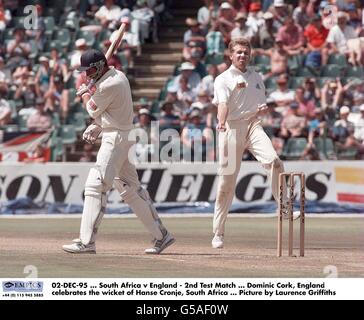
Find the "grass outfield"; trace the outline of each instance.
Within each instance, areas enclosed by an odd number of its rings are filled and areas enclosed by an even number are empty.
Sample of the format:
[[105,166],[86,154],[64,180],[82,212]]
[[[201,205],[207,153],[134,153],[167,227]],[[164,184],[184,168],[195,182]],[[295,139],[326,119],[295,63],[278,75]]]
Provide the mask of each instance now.
[[[150,245],[149,237],[139,221],[133,218],[104,218],[99,233],[96,255],[74,255],[63,252],[60,247],[78,236],[80,222],[79,218],[41,219],[18,219],[0,218],[0,278],[11,277],[24,277],[24,266],[33,265],[37,267],[39,277],[113,277],[117,278],[130,277],[304,277],[328,277],[328,270],[337,270],[339,277],[364,277],[364,218],[306,218],[306,257],[276,257],[276,218],[250,218],[234,216],[227,221],[225,248],[221,250],[215,250],[210,247],[212,217],[185,218],[162,218],[165,224],[178,240],[162,254],[158,256],[144,255],[144,249]],[[295,221],[295,237],[298,241],[298,225]],[[299,254],[296,243],[295,254]],[[288,255],[286,246],[283,254]]]

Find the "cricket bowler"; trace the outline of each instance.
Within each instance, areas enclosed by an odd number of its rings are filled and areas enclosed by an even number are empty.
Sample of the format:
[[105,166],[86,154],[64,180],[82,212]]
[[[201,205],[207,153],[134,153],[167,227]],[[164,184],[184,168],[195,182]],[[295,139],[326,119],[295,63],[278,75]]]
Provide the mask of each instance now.
[[[258,116],[267,111],[265,89],[263,80],[253,67],[247,67],[251,56],[251,46],[249,41],[243,38],[231,40],[229,47],[230,58],[232,62],[232,66],[217,77],[214,84],[214,102],[218,107],[218,121],[217,130],[222,137],[218,140],[223,142],[224,148],[219,148],[219,159],[226,157],[226,150],[229,150],[229,146],[233,145],[233,151],[227,155],[229,161],[233,159],[234,168],[219,166],[218,172],[219,178],[213,223],[213,230],[214,236],[212,242],[212,248],[224,248],[224,238],[225,224],[230,206],[234,197],[236,180],[239,172],[242,158],[244,152],[247,148],[257,160],[262,164],[270,179],[273,196],[277,202],[279,198],[279,174],[284,171],[283,163],[279,158],[269,138],[262,127]],[[285,191],[284,196],[284,217],[288,218],[287,196]],[[294,212],[294,219],[299,218],[299,212]]]

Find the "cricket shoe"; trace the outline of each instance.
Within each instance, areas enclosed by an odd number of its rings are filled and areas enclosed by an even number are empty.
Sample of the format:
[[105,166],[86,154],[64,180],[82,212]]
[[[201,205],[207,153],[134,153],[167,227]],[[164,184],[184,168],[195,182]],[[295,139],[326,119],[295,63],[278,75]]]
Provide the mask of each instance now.
[[[62,246],[63,250],[69,253],[80,254],[85,254],[83,253],[90,254],[96,254],[96,248],[95,243],[91,243],[87,245],[84,245],[79,239],[74,239],[72,244],[68,245],[64,245]],[[79,240],[78,242],[74,241],[76,240]]]
[[[282,210],[283,214],[283,219],[289,220],[289,216],[290,206],[286,203],[287,204],[283,204]],[[296,219],[300,218],[301,212],[299,211],[293,211],[293,220],[298,220]],[[279,215],[279,209],[278,207],[277,212]]]
[[145,252],[147,254],[159,254],[165,249],[169,246],[173,244],[175,241],[175,240],[171,234],[166,230],[165,230],[163,238],[160,240],[155,239],[153,247],[151,248],[146,249]]
[[212,240],[211,245],[212,243],[212,248],[216,249],[220,249],[224,247],[224,237],[223,235],[219,235],[215,234],[214,238]]

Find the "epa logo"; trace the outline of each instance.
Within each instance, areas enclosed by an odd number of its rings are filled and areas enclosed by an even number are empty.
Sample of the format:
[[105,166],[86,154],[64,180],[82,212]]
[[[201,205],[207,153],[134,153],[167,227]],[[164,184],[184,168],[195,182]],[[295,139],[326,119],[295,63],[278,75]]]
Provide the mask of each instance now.
[[327,29],[331,29],[333,27],[337,24],[338,16],[338,10],[336,6],[331,5],[328,5],[323,9],[322,14],[322,22],[323,26]]

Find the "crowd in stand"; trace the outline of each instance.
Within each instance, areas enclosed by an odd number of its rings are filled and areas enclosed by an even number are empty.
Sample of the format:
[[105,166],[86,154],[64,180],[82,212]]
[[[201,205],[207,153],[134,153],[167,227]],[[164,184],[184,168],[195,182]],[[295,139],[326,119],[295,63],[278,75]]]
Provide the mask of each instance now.
[[[364,159],[364,89],[363,70],[364,58],[362,54],[364,47],[364,17],[362,4],[357,1],[322,1],[308,0],[290,1],[276,0],[272,1],[244,0],[221,1],[205,0],[205,5],[198,10],[195,17],[186,18],[186,31],[183,38],[183,60],[175,76],[166,86],[167,96],[166,101],[174,104],[175,114],[180,116],[181,121],[187,119],[187,127],[192,120],[187,116],[197,110],[200,118],[200,128],[216,127],[216,108],[213,104],[213,83],[216,76],[230,67],[229,53],[227,49],[230,39],[243,37],[250,40],[253,48],[251,63],[261,74],[265,82],[270,113],[262,119],[267,134],[271,137],[278,152],[282,157],[308,159]],[[290,151],[293,141],[302,146],[300,155]],[[251,156],[246,154],[247,160]]]
[[[231,39],[240,37],[249,38],[253,47],[251,63],[261,74],[265,82],[269,112],[261,121],[280,155],[289,157],[288,147],[294,139],[306,142],[300,158],[307,159],[343,158],[349,149],[351,158],[362,159],[364,154],[364,83],[363,79],[364,17],[363,5],[360,1],[342,0],[323,1],[309,0],[290,1],[278,0],[234,0],[228,1],[206,0],[195,16],[186,19],[186,29],[183,38],[182,62],[176,66],[173,78],[168,81],[157,105],[144,99],[135,102],[135,123],[137,128],[146,129],[149,133],[152,120],[159,120],[160,129],[173,128],[181,133],[180,141],[185,148],[192,150],[199,140],[204,145],[215,137],[210,133],[215,130],[217,109],[212,102],[214,78],[231,66],[227,46]],[[67,1],[65,5],[51,5],[45,1],[36,1],[38,18],[35,30],[25,30],[21,19],[23,1],[0,1],[0,130],[20,130],[43,131],[58,125],[72,124],[80,113],[87,116],[75,96],[75,89],[86,82],[85,74],[74,71],[80,63],[81,53],[91,47],[106,51],[115,32],[121,23],[127,23],[127,30],[121,47],[109,63],[128,74],[128,69],[133,66],[135,56],[141,55],[143,44],[148,41],[158,43],[158,27],[161,22],[172,18],[170,10],[173,0],[143,0]],[[334,143],[334,151],[330,154],[321,151],[318,138]],[[152,136],[146,146],[140,144],[136,150],[150,154],[160,151],[151,148]],[[92,149],[85,147],[82,161],[93,159]]]

